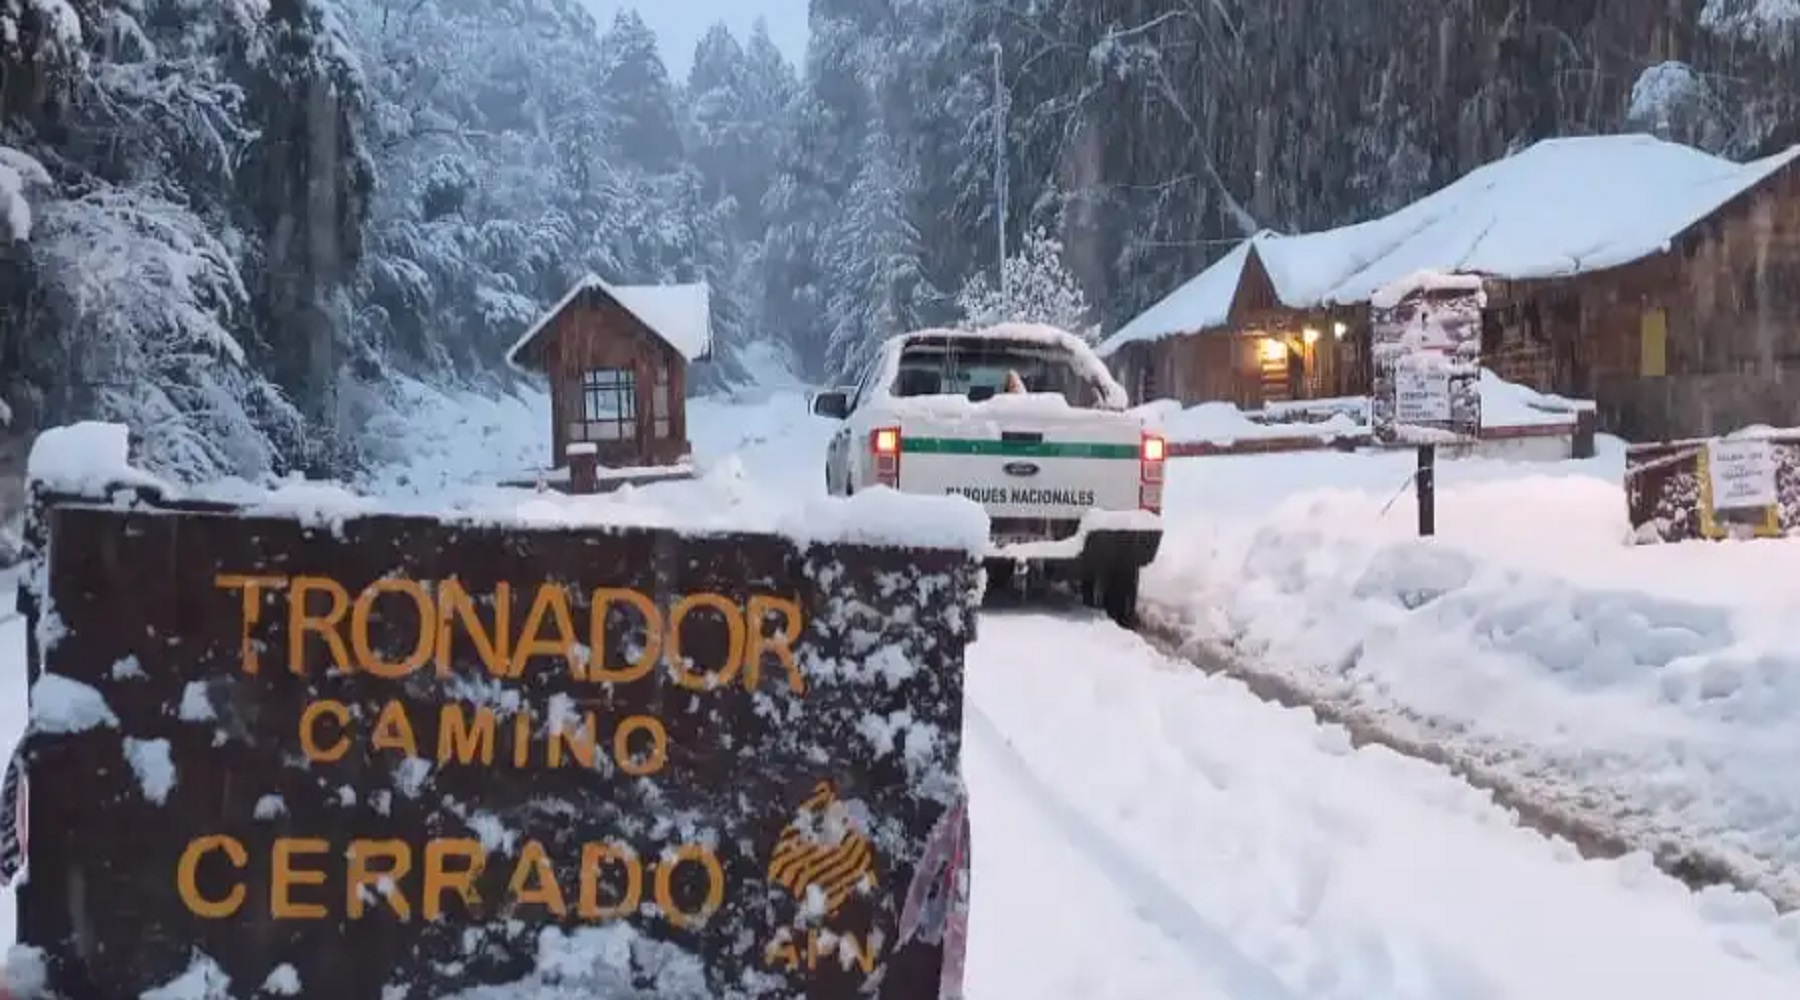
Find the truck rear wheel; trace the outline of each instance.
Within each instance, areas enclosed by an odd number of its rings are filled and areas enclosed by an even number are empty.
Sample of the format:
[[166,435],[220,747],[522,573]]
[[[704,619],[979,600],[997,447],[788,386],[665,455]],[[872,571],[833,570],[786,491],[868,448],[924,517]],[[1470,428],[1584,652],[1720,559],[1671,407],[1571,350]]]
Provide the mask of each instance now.
[[1108,567],[1092,571],[1085,575],[1082,582],[1084,604],[1105,612],[1121,628],[1135,629],[1138,622],[1137,603],[1141,568],[1127,565]]

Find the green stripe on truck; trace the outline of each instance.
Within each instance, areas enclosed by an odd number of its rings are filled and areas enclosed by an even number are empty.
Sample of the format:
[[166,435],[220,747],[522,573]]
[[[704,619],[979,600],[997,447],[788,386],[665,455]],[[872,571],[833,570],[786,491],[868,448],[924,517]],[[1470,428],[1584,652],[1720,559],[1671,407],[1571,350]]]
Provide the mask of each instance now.
[[902,437],[901,454],[979,455],[986,456],[1063,458],[1138,459],[1139,445],[1089,442],[1027,442],[954,438]]

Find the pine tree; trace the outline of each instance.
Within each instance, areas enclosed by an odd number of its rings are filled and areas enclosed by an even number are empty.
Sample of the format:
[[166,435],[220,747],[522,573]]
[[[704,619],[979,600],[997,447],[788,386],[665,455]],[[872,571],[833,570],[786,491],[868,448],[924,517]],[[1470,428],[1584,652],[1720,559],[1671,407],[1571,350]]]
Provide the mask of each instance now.
[[654,173],[673,171],[683,162],[683,148],[676,122],[674,89],[657,47],[656,37],[634,10],[621,11],[600,43],[600,94],[614,126],[613,147],[621,162]]
[[842,211],[824,239],[829,293],[825,313],[830,332],[825,358],[826,370],[840,380],[854,372],[884,339],[917,327],[922,306],[937,297],[922,271],[917,230],[910,218],[911,199],[918,180],[886,132],[877,130],[865,142],[860,160],[863,167],[850,188]]

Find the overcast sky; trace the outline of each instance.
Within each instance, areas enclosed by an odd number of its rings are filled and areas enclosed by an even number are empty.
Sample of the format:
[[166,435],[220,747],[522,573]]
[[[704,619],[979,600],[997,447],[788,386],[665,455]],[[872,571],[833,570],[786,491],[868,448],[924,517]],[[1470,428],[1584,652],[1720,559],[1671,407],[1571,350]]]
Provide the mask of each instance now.
[[658,37],[661,56],[676,81],[685,81],[696,43],[713,23],[723,20],[741,40],[747,38],[757,17],[766,17],[773,40],[796,66],[802,61],[807,37],[807,0],[586,0],[599,19],[602,28],[609,26],[618,10],[634,7]]

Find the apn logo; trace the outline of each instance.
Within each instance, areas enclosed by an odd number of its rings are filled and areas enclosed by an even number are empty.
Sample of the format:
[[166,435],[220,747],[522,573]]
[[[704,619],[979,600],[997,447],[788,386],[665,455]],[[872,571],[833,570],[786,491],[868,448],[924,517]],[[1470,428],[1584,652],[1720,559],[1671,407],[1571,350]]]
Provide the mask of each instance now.
[[820,782],[783,831],[772,852],[768,872],[769,881],[786,889],[800,905],[801,917],[796,926],[779,928],[763,947],[765,965],[790,972],[813,972],[834,966],[844,971],[859,969],[866,977],[876,974],[884,939],[877,930],[861,934],[833,925],[831,920],[854,894],[870,894],[878,888],[875,852],[849,807],[838,798],[830,783]]
[[807,910],[817,916],[834,916],[854,892],[869,892],[877,887],[873,849],[829,783],[819,782],[812,797],[802,803],[795,818],[786,826],[771,855],[768,878],[789,891]]

